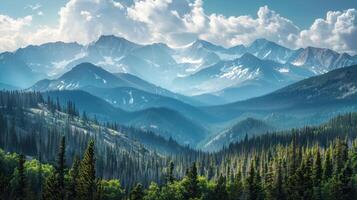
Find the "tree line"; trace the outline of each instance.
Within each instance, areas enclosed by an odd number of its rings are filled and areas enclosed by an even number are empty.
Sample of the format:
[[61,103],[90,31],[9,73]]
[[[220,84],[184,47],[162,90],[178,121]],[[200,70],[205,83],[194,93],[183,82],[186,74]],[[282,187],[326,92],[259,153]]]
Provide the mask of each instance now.
[[262,199],[355,199],[356,195],[357,169],[357,140],[353,141],[350,147],[346,140],[336,138],[329,147],[323,148],[316,144],[310,147],[299,146],[294,140],[289,146],[277,146],[267,153],[261,152],[254,152],[248,157],[240,159],[248,159],[248,164],[246,168],[241,164],[234,168],[229,175],[220,174],[217,179],[210,179],[205,175],[199,173],[197,162],[193,162],[191,166],[187,168],[185,176],[180,179],[175,172],[175,163],[171,161],[165,171],[165,182],[161,184],[153,182],[147,187],[138,182],[129,192],[122,188],[119,179],[106,180],[98,177],[96,171],[95,143],[91,139],[81,159],[76,156],[71,167],[67,167],[66,162],[66,140],[62,136],[59,146],[55,166],[43,164],[35,160],[26,160],[24,154],[10,154],[0,150],[0,189],[2,199],[49,199],[53,200],[74,199],[99,200],[103,199],[156,200],[176,200],[203,199],[207,200],[236,199],[245,199],[249,200]]

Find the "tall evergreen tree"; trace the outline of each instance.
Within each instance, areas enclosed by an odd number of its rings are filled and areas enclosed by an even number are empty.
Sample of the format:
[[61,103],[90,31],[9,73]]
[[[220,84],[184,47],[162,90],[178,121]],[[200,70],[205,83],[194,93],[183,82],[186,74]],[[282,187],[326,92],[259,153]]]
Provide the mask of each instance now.
[[192,166],[188,172],[187,177],[186,192],[186,199],[190,199],[199,198],[200,194],[198,183],[198,176],[196,163],[194,162],[192,165]]
[[283,182],[283,175],[282,168],[280,160],[277,164],[276,174],[275,187],[274,186],[275,191],[276,199],[281,200],[285,200],[286,198]]
[[75,155],[72,166],[69,172],[69,182],[67,190],[67,199],[69,200],[73,200],[77,199],[77,189],[79,178],[79,173],[80,161],[77,155],[76,157]]
[[330,148],[327,148],[327,150],[325,154],[325,158],[323,168],[323,180],[326,181],[330,178],[331,178],[333,171],[333,166],[331,157],[331,153]]
[[167,183],[171,183],[175,180],[174,173],[174,163],[171,161],[170,161],[168,170],[167,174],[167,178],[165,179],[167,179]]
[[213,192],[214,199],[218,200],[223,199],[228,199],[228,196],[226,186],[226,179],[221,173],[219,177],[220,178],[218,178],[216,186],[214,190],[214,194]]
[[52,171],[48,177],[46,178],[43,190],[42,197],[43,200],[61,200],[62,198],[62,196],[59,183],[58,180],[59,180],[58,175],[59,174],[55,171]]
[[273,167],[274,166],[270,165],[267,171],[265,176],[264,187],[265,195],[265,199],[270,200],[275,199],[276,194],[275,187],[274,174]]
[[65,147],[65,138],[66,137],[62,136],[59,147],[59,150],[57,158],[57,163],[56,170],[58,182],[58,186],[59,186],[58,190],[60,191],[61,199],[62,200],[64,200],[66,195],[65,194],[65,182],[64,178],[65,174]]
[[95,172],[96,174],[95,167],[95,151],[94,142],[92,139],[89,143],[87,148],[84,154],[84,156],[80,164],[78,185],[76,187],[77,191],[78,199],[83,200],[94,200],[96,195],[97,182],[96,179]]
[[313,196],[314,200],[318,200],[322,199],[322,192],[321,183],[323,175],[322,162],[321,155],[319,147],[316,147],[315,154],[315,156],[313,168],[313,176],[312,178],[314,186],[313,191]]
[[229,199],[232,200],[241,199],[243,192],[242,174],[240,169],[239,169],[237,174],[235,175],[234,180],[230,183],[228,187],[228,191]]
[[251,160],[249,171],[246,180],[246,185],[247,199],[250,200],[254,200],[261,199],[262,197],[261,189],[260,184],[262,183],[258,182],[259,178],[258,179],[259,175],[257,171],[256,172],[255,164],[254,162],[256,158],[255,158]]

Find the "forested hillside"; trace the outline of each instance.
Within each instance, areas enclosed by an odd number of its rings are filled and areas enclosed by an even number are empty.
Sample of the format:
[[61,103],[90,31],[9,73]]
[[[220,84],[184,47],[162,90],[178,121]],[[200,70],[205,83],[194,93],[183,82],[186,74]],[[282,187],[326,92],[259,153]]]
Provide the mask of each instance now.
[[[0,153],[0,191],[2,199],[145,199],[286,199],[354,199],[356,195],[357,173],[357,114],[351,113],[337,117],[320,126],[304,128],[249,137],[217,153],[206,153],[187,149],[184,153],[171,152],[172,155],[156,153],[124,134],[125,130],[117,131],[118,125],[101,125],[94,119],[88,119],[85,114],[79,114],[72,102],[68,102],[67,106],[61,107],[52,99],[44,100],[40,93],[0,92],[0,144],[2,149]],[[20,154],[6,153],[15,152]]]

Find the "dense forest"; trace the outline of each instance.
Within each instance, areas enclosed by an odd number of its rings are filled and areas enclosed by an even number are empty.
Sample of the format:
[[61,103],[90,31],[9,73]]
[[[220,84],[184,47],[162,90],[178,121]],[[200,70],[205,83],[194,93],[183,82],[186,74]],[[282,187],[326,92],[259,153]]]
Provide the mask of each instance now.
[[[69,102],[64,106],[51,99],[43,100],[41,93],[25,92],[0,92],[0,147],[4,150],[0,150],[0,199],[125,199],[140,200],[223,199],[356,199],[357,181],[357,113],[350,113],[339,116],[320,126],[269,133],[255,137],[248,137],[216,153],[206,153],[179,146],[182,151],[157,151],[150,148],[153,144],[146,146],[125,136],[139,134],[138,130],[128,127],[122,127],[116,124],[107,124],[88,118],[85,113],[79,114],[73,103]],[[147,138],[151,138],[155,135],[148,132]],[[168,144],[177,144],[173,141],[166,140]]]

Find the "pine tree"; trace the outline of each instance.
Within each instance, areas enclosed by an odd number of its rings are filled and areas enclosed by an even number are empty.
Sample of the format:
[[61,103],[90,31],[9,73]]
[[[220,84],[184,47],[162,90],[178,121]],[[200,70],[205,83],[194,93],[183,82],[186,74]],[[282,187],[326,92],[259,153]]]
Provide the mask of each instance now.
[[214,190],[214,199],[219,200],[224,199],[228,199],[228,196],[226,186],[226,181],[225,177],[221,176],[223,175],[221,173],[217,181],[217,184]]
[[347,163],[340,174],[339,177],[341,184],[342,197],[341,195],[340,197],[341,199],[346,200],[351,200],[355,199],[357,194],[355,193],[353,183],[352,177],[353,175],[353,171],[350,165],[350,163]]
[[186,199],[191,199],[189,198],[195,199],[193,198],[198,198],[200,195],[198,184],[198,175],[197,170],[196,163],[193,163],[193,164],[189,171],[188,170],[187,179],[187,183],[185,189],[186,189],[186,193],[185,195]]
[[338,174],[334,173],[331,181],[330,196],[331,199],[346,200],[353,200],[355,196],[353,185],[352,178],[351,179],[353,173],[351,168],[349,164],[347,164],[342,170],[340,174]]
[[276,177],[275,184],[275,188],[274,186],[275,191],[276,199],[281,200],[285,200],[286,198],[285,192],[284,190],[283,179],[281,163],[280,160],[277,164]]
[[79,178],[79,173],[80,161],[77,155],[76,157],[75,155],[72,166],[69,172],[69,182],[67,190],[67,199],[70,200],[75,200],[77,197],[77,188],[76,188],[78,184]]
[[78,185],[76,186],[77,190],[78,199],[83,200],[93,200],[95,199],[97,184],[95,174],[95,155],[94,142],[92,139],[89,143],[87,148],[84,154],[84,156],[80,164]]
[[313,169],[313,174],[314,186],[316,187],[320,186],[320,185],[322,178],[323,174],[322,163],[320,151],[318,147],[317,146],[316,150],[314,162]]
[[42,197],[43,200],[60,200],[62,199],[62,195],[59,188],[60,188],[59,181],[58,183],[59,177],[58,179],[58,174],[56,171],[52,171],[48,177],[46,178],[43,190]]
[[171,183],[174,182],[175,179],[174,174],[174,163],[171,161],[170,160],[168,171],[167,176],[166,180],[167,178],[167,183]]
[[311,199],[313,195],[313,182],[312,177],[313,179],[312,170],[312,157],[310,152],[308,152],[304,159],[303,164],[299,170],[299,171],[303,173],[298,175],[302,175],[302,177],[299,177],[299,185],[302,190],[303,191],[300,191],[301,198],[306,199]]
[[322,199],[322,193],[321,184],[323,173],[321,156],[319,148],[317,147],[315,152],[315,156],[313,170],[313,182],[314,186],[313,191],[313,198],[314,200],[318,200]]
[[59,149],[57,160],[57,165],[56,170],[57,176],[56,176],[58,180],[57,180],[59,188],[58,189],[60,192],[61,196],[61,200],[64,200],[66,195],[65,194],[65,185],[64,181],[65,169],[65,139],[64,135],[61,139]]
[[257,182],[258,178],[257,177],[259,176],[255,169],[254,162],[252,162],[256,159],[252,159],[250,166],[250,167],[246,181],[247,199],[250,200],[256,200],[261,198],[261,189],[259,185],[260,183]]
[[275,186],[274,176],[273,167],[274,166],[270,165],[267,172],[266,171],[265,180],[264,188],[265,192],[265,199],[271,200],[276,198],[273,198],[276,196]]
[[348,158],[348,151],[347,142],[342,141],[341,139],[337,139],[334,146],[333,156],[334,166],[334,173],[339,174],[342,170],[343,169]]
[[331,178],[333,171],[333,166],[331,156],[330,148],[328,148],[325,154],[325,158],[323,168],[323,180],[326,181]]
[[242,174],[240,169],[237,174],[234,178],[234,180],[230,183],[228,187],[228,191],[229,199],[232,200],[240,199],[242,197],[243,191]]

